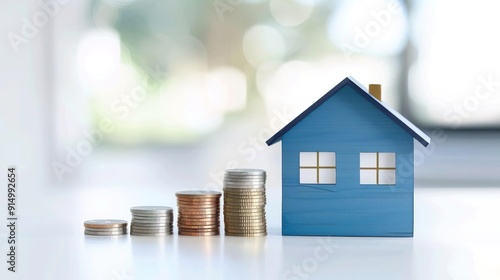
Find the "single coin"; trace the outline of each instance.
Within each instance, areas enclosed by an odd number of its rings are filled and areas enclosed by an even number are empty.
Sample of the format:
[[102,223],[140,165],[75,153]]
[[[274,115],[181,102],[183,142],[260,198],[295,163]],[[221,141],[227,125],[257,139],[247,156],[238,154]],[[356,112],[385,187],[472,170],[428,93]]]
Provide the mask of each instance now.
[[197,221],[198,220],[203,221],[203,220],[207,221],[216,220],[220,220],[220,215],[221,217],[220,213],[219,215],[181,215],[178,217],[177,221],[180,220]]
[[187,203],[181,202],[183,203],[177,203],[178,206],[183,208],[192,209],[215,209],[219,208],[220,203],[215,204],[211,203],[196,203],[198,202],[191,203]]
[[224,201],[224,206],[228,205],[241,206],[247,205],[250,206],[262,206],[266,205],[266,201],[264,200],[252,200],[254,201],[248,200],[232,200],[228,199]]
[[210,219],[202,220],[198,219],[194,220],[186,219],[181,219],[177,220],[177,223],[194,224],[201,224],[199,225],[208,224],[212,224],[219,223],[220,221],[220,219]]
[[148,216],[144,215],[136,215],[132,214],[132,218],[134,219],[141,220],[166,220],[171,219],[174,217],[173,213],[169,215],[152,215]]
[[240,230],[238,231],[245,230],[259,230],[267,228],[267,226],[265,223],[261,224],[236,224],[226,223],[224,226],[225,228],[235,230]]
[[265,188],[223,188],[224,194],[239,195],[252,195],[256,194],[265,195],[266,191]]
[[228,191],[224,192],[224,198],[228,198],[240,199],[249,198],[253,199],[254,198],[265,199],[266,197],[266,193],[264,192],[245,192],[241,193],[241,192],[236,193],[232,192],[226,192]]
[[132,223],[131,226],[136,227],[142,227],[146,228],[151,227],[169,227],[173,225],[173,223],[167,223],[169,224],[164,223],[154,224],[135,223]]
[[213,215],[209,216],[203,215],[195,215],[197,216],[189,215],[183,215],[178,217],[177,221],[189,221],[193,222],[198,221],[216,221],[220,220],[220,216],[222,215],[218,214],[220,215]]
[[225,174],[238,175],[265,175],[266,173],[266,171],[261,169],[246,169],[239,168],[235,169],[227,169],[225,172]]
[[174,219],[170,220],[144,220],[132,219],[131,222],[131,224],[165,224],[171,223],[175,220]]
[[169,219],[173,217],[173,214],[171,213],[169,214],[165,214],[157,215],[159,214],[151,215],[146,215],[132,214],[132,218],[139,219],[146,219],[144,220],[151,219]]
[[219,224],[201,225],[193,225],[181,224],[177,224],[178,228],[186,229],[199,230],[212,230],[220,228],[220,226]]
[[218,204],[220,201],[220,197],[215,198],[217,199],[196,198],[177,198],[177,202],[189,204],[190,203],[210,204]]
[[265,219],[263,220],[254,220],[250,221],[238,220],[225,220],[224,222],[225,224],[236,225],[243,225],[241,226],[250,225],[248,226],[255,225],[264,225],[268,222]]
[[230,178],[233,179],[264,179],[268,177],[265,175],[247,175],[235,174],[227,173],[224,175],[224,179]]
[[97,219],[95,220],[89,220],[84,222],[84,227],[89,228],[107,228],[126,227],[127,225],[127,221],[123,220],[111,219]]
[[105,235],[110,234],[108,235],[115,234],[126,234],[127,232],[127,230],[97,230],[85,229],[85,233],[91,234],[93,233],[103,235]]
[[238,178],[232,177],[228,177],[226,176],[223,181],[223,186],[225,183],[240,184],[256,184],[265,185],[266,183],[266,179],[265,177],[259,178],[246,178],[242,177]]
[[206,190],[195,190],[193,191],[180,191],[176,193],[176,197],[193,197],[191,196],[200,197],[220,197],[222,193],[221,192]]
[[178,233],[179,235],[190,236],[216,236],[220,235],[220,232],[193,232],[179,231]]
[[238,184],[224,182],[224,188],[229,189],[234,189],[251,190],[256,189],[261,191],[264,190],[265,190],[265,186],[262,184],[249,184],[251,183],[243,184]]
[[257,229],[253,230],[249,229],[235,229],[225,228],[225,232],[228,233],[263,233],[267,232],[267,229]]
[[267,232],[261,233],[239,233],[225,232],[226,237],[227,236],[244,237],[259,237],[266,236],[267,234]]
[[157,214],[173,212],[173,208],[172,207],[164,206],[134,206],[136,207],[131,207],[130,210],[132,213],[136,213],[143,214],[141,213],[152,214]]
[[148,216],[132,215],[133,220],[134,219],[141,220],[168,220],[173,218],[173,214],[169,215],[161,216]]
[[236,209],[228,208],[224,210],[223,215],[224,217],[229,216],[239,217],[240,216],[247,216],[264,217],[266,213],[264,209],[259,209],[255,210],[251,209]]
[[174,229],[172,227],[171,229],[161,230],[145,230],[135,229],[130,231],[131,235],[133,233],[168,233],[173,232]]
[[223,185],[247,185],[251,186],[258,185],[263,187],[264,188],[266,184],[266,180],[241,180],[229,179],[225,178],[223,182]]
[[148,234],[165,233],[173,233],[173,229],[169,229],[171,230],[166,230],[152,231],[136,230],[130,231],[131,234]]
[[154,226],[146,225],[138,225],[136,224],[131,226],[131,229],[152,229],[150,230],[157,229],[161,229],[172,228],[173,226],[173,224],[163,225],[152,225]]
[[188,213],[184,212],[183,213],[179,213],[178,218],[184,218],[184,217],[196,219],[199,218],[210,218],[219,217],[220,215],[220,211],[216,211],[218,212],[192,212]]
[[174,228],[173,224],[172,226],[164,227],[136,227],[130,228],[130,231],[149,231],[147,232],[156,231],[166,231],[170,230]]
[[228,195],[225,195],[223,201],[225,202],[229,201],[238,202],[265,202],[266,200],[266,198],[265,197],[255,196],[249,196],[245,197],[241,196],[240,197]]
[[265,218],[265,214],[261,213],[234,213],[228,212],[224,214],[224,218],[227,219],[232,219],[249,218]]
[[203,215],[199,216],[185,215],[183,215],[178,217],[177,221],[182,220],[193,222],[199,221],[203,222],[204,221],[216,221],[220,220],[220,215],[216,216],[212,215],[213,216],[207,216]]
[[173,235],[173,232],[169,232],[155,233],[144,233],[136,232],[132,232],[129,234],[136,236],[166,236]]
[[99,232],[89,231],[85,230],[84,233],[86,235],[103,236],[107,236],[124,235],[128,233],[126,231],[122,232]]
[[266,224],[267,222],[265,218],[263,219],[251,219],[253,220],[246,219],[248,220],[242,219],[236,219],[226,218],[228,219],[224,219],[224,223],[227,224],[243,224],[241,225],[250,224]]
[[265,211],[265,207],[264,205],[258,206],[253,206],[245,205],[247,206],[242,205],[238,206],[234,205],[225,205],[223,212],[223,213],[230,212],[236,213],[243,212],[260,212]]
[[178,210],[186,211],[195,210],[207,210],[207,211],[220,209],[220,203],[214,205],[194,204],[178,204]]
[[189,212],[190,211],[215,211],[220,209],[220,204],[209,206],[202,205],[199,207],[195,204],[193,205],[179,205],[178,210],[179,211]]
[[195,232],[211,232],[220,231],[220,227],[218,226],[214,227],[202,228],[197,228],[181,226],[178,226],[178,231]]
[[197,211],[179,211],[178,217],[204,217],[219,216],[220,214],[220,210],[214,211],[203,211],[199,210]]
[[181,218],[177,220],[177,223],[183,222],[190,223],[220,223],[221,219],[219,218],[202,219],[202,218],[191,219],[186,217],[187,218]]
[[242,209],[249,210],[265,210],[265,204],[241,204],[233,203],[229,203],[224,205],[223,209],[226,211],[234,209],[238,210]]

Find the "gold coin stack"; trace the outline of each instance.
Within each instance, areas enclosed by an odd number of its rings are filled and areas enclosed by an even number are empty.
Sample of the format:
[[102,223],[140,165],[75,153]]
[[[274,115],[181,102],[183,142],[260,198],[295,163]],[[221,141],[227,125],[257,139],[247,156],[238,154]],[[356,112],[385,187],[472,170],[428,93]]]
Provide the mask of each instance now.
[[265,216],[266,195],[265,191],[266,171],[257,169],[230,169],[225,171],[224,184],[224,214],[225,234],[229,236],[263,236],[267,235],[266,215]]
[[85,235],[104,236],[109,236],[122,235],[127,234],[127,221],[122,220],[108,219],[99,219],[97,220],[89,220],[84,222],[85,231],[84,232]]
[[220,198],[222,194],[220,192],[210,191],[182,191],[176,193],[178,208],[178,235],[199,236],[203,236],[220,235]]

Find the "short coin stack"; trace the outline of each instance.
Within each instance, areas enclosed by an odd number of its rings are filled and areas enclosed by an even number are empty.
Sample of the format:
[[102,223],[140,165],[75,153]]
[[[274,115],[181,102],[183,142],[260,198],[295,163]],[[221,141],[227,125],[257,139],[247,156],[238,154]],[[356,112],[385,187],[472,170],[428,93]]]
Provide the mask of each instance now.
[[253,169],[230,169],[225,171],[224,184],[224,212],[225,234],[229,236],[263,236],[267,235],[267,229],[265,212],[266,198],[265,188],[266,174],[265,170]]
[[201,236],[220,235],[220,201],[221,193],[214,191],[182,191],[176,193],[178,208],[178,231],[179,235]]
[[106,219],[100,219],[98,220],[89,220],[84,222],[85,231],[84,232],[85,235],[104,236],[109,236],[122,235],[127,234],[127,221],[122,220]]
[[132,214],[131,227],[131,235],[150,236],[158,236],[173,235],[173,210],[171,207],[161,206],[138,206],[136,207],[132,207],[130,210]]

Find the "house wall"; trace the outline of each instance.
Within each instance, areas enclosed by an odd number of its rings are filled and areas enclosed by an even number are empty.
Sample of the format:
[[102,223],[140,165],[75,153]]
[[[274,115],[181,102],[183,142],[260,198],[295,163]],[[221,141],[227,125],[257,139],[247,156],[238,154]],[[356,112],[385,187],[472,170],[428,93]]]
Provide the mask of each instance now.
[[[327,235],[350,236],[413,236],[413,139],[410,135],[356,91],[350,85],[346,85],[286,133],[282,138],[282,180],[283,184],[282,197],[282,235]],[[299,184],[299,152],[327,151],[336,152],[337,185],[317,185]],[[396,152],[396,185],[360,185],[359,180],[359,152]]]

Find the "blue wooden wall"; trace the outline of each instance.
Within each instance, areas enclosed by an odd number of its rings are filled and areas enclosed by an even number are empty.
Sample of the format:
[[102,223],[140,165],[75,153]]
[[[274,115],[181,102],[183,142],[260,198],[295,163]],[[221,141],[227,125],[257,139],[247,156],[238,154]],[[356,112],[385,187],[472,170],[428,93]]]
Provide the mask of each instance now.
[[[413,137],[404,130],[352,88],[346,85],[286,133],[282,138],[282,180],[283,184],[282,195],[282,235],[324,235],[347,236],[413,236]],[[336,151],[337,185],[317,185],[299,184],[299,152]],[[359,185],[359,156],[359,152],[396,152],[396,185]]]

